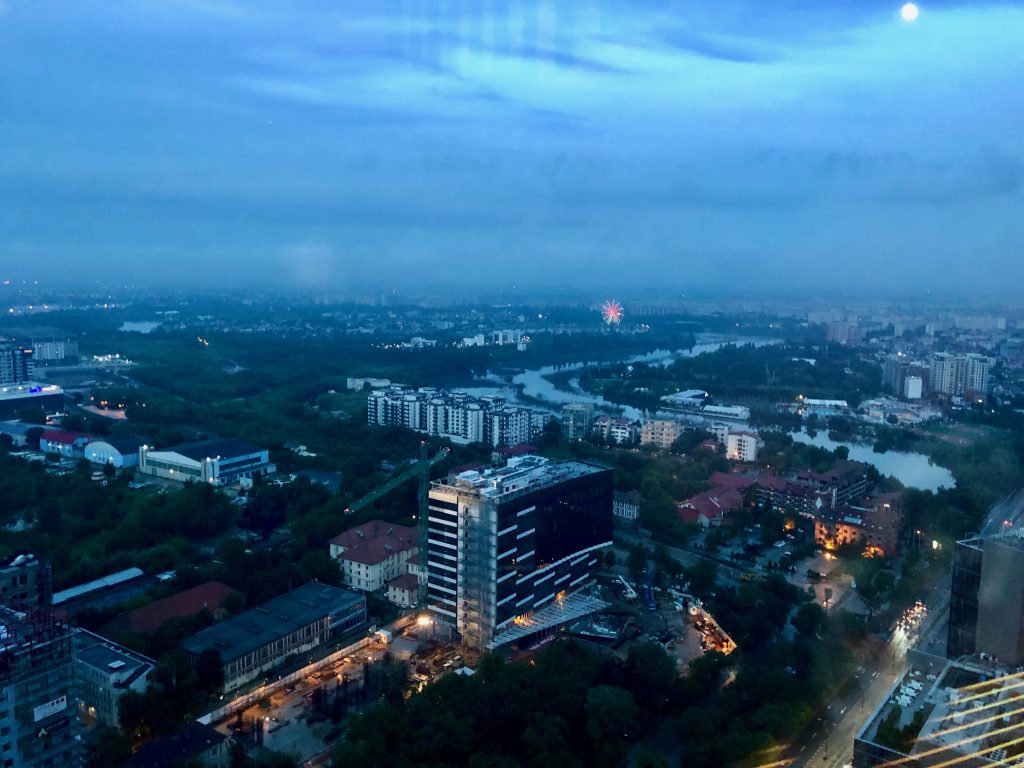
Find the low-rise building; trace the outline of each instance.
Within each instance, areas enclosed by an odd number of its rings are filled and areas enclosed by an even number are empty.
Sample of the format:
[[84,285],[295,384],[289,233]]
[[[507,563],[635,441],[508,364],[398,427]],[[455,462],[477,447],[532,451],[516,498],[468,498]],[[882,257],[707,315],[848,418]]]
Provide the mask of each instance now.
[[640,509],[643,499],[639,492],[635,491],[623,492],[619,491],[615,491],[613,497],[613,514],[621,520],[629,522],[635,522],[639,519]]
[[758,504],[762,506],[769,504],[776,509],[795,512],[810,517],[815,517],[835,509],[849,501],[862,497],[869,490],[868,465],[851,461],[838,461],[828,472],[818,473],[809,471],[790,473],[786,475],[762,474],[757,478],[755,493]]
[[387,581],[387,597],[389,601],[403,608],[407,608],[416,605],[419,599],[420,582],[416,575],[407,573]]
[[39,430],[39,434],[46,431],[47,427],[14,420],[12,421],[0,421],[0,435],[7,435],[11,440],[13,447],[18,448],[26,447],[29,443],[29,434],[31,430]]
[[8,558],[0,564],[0,601],[13,601],[22,608],[45,609],[51,607],[52,595],[52,581],[50,565],[30,553],[19,553]]
[[225,613],[225,602],[233,595],[240,595],[237,591],[218,581],[209,581],[132,610],[114,620],[110,626],[119,631],[135,634],[146,634],[158,631],[163,624],[172,619],[195,616],[205,610],[210,612],[214,619],[221,620]]
[[109,464],[119,469],[136,467],[138,465],[139,449],[149,442],[146,438],[136,435],[115,437],[107,437],[100,439],[94,439],[84,447],[84,457],[92,463],[103,465]]
[[54,453],[66,458],[80,458],[84,456],[85,448],[88,443],[97,439],[97,435],[61,430],[45,430],[40,437],[40,450],[45,453]]
[[844,504],[833,510],[815,517],[815,540],[822,547],[831,550],[850,544],[862,544],[868,554],[890,557],[896,554],[902,522],[901,494],[897,492],[877,495],[854,502]]
[[652,445],[663,450],[669,450],[672,445],[683,433],[684,427],[680,422],[668,419],[656,419],[645,422],[642,426],[640,432],[640,445]]
[[153,660],[98,635],[79,628],[75,632],[73,652],[76,688],[79,711],[86,723],[94,722],[115,728],[120,727],[119,712],[119,699],[128,691],[142,693],[146,690],[149,675],[156,666]]
[[307,652],[326,641],[336,632],[344,632],[366,621],[366,600],[363,595],[313,581],[261,605],[200,631],[184,641],[183,645],[192,665],[196,666],[204,652],[217,652],[223,669],[223,690],[228,693],[257,678],[263,673],[273,668],[290,655]]
[[226,768],[229,760],[228,749],[228,737],[210,726],[197,722],[192,722],[182,730],[168,736],[149,741],[136,752],[129,761],[130,768],[178,768],[185,765],[191,766],[200,765],[206,768]]
[[373,520],[346,531],[330,540],[329,544],[331,557],[337,561],[342,575],[342,581],[348,587],[362,591],[371,592],[383,589],[388,581],[408,573],[406,565],[409,558],[418,553],[418,533],[415,528],[389,523],[382,520]]
[[637,421],[622,417],[613,417],[606,415],[602,415],[595,418],[593,426],[593,433],[614,444],[631,444],[636,442],[639,436],[639,425]]
[[678,505],[677,510],[680,521],[705,528],[724,525],[729,514],[742,507],[746,492],[756,481],[756,477],[715,472],[710,479],[711,489],[691,497]]
[[276,467],[269,461],[269,452],[265,449],[242,440],[230,439],[213,439],[179,445],[159,451],[145,444],[139,448],[138,471],[143,474],[181,482],[204,482],[216,486],[224,486],[259,475],[264,476],[275,471]]

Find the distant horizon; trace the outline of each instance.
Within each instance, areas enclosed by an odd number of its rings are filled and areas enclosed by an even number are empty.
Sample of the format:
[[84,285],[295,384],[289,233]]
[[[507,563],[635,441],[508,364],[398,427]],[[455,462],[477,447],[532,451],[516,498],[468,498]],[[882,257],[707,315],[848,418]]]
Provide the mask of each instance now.
[[0,129],[0,275],[87,282],[91,277],[171,287],[228,284],[250,289],[447,291],[550,290],[559,285],[620,296],[668,286],[688,295],[703,292],[911,296],[926,292],[1010,297],[1024,280],[1024,100],[1024,7],[979,0],[931,0],[912,22],[901,18],[898,1],[865,0],[766,7],[751,0],[698,0],[681,12],[662,0],[528,0],[506,7],[384,2],[341,3],[214,0],[171,4],[134,0],[116,8],[97,0],[58,4],[0,1],[0,88],[6,102]]

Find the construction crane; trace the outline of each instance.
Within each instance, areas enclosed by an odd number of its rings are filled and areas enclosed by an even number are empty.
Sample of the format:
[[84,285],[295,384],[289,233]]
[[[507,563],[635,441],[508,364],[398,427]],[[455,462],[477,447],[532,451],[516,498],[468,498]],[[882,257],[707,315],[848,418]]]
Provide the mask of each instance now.
[[[428,540],[428,498],[430,469],[450,454],[450,448],[442,448],[434,456],[429,456],[427,443],[423,441],[420,445],[419,458],[411,463],[405,470],[395,475],[386,482],[350,504],[344,511],[345,515],[350,515],[363,508],[415,477],[419,478],[417,513],[417,520],[419,532],[419,552],[423,563],[425,564]],[[419,603],[424,603],[426,596],[426,583],[421,581],[419,587]]]
[[432,457],[427,457],[427,444],[422,441],[420,449],[420,457],[409,465],[406,469],[390,478],[387,482],[371,491],[358,499],[345,508],[344,513],[350,515],[371,504],[401,485],[417,476],[420,478],[419,517],[425,518],[427,492],[429,481],[429,469],[448,456],[450,452],[450,448],[443,448]]

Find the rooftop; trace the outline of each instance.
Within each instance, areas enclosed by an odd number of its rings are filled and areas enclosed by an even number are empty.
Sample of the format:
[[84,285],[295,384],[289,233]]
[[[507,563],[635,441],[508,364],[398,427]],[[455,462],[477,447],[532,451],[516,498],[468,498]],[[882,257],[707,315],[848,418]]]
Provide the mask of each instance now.
[[218,649],[225,663],[250,653],[283,636],[365,599],[362,595],[313,581],[276,598],[262,605],[200,631],[185,640],[182,645],[187,651],[198,654],[207,649]]
[[75,657],[78,662],[94,669],[102,674],[116,676],[120,685],[127,686],[155,667],[155,662],[151,659],[121,646],[107,639],[78,628],[76,638],[78,650]]
[[192,616],[205,609],[217,614],[228,596],[236,593],[233,589],[217,581],[209,581],[133,610],[127,614],[128,631],[140,633],[154,632],[164,623],[173,618]]
[[148,742],[135,753],[129,765],[139,768],[173,768],[181,765],[193,758],[197,757],[221,744],[227,739],[226,735],[209,726],[197,722],[193,722],[177,733]]
[[415,528],[389,523],[382,520],[373,520],[348,530],[329,540],[331,545],[343,547],[341,558],[368,565],[378,564],[397,554],[416,547],[418,540],[418,532]]
[[456,493],[470,493],[490,498],[498,498],[541,489],[566,481],[605,471],[601,465],[580,460],[554,462],[544,457],[530,455],[508,459],[506,466],[478,471],[468,471],[432,483],[432,487]]
[[109,445],[123,455],[127,454],[136,453],[141,446],[149,442],[146,438],[136,435],[126,435],[124,436],[113,436],[96,438],[91,442],[101,442]]
[[265,449],[248,442],[236,439],[212,439],[178,445],[164,450],[175,453],[200,462],[209,458],[231,458],[264,452]]
[[60,387],[55,385],[48,385],[32,382],[27,382],[23,384],[0,387],[0,401],[5,400],[12,400],[53,395],[62,395],[64,390]]
[[132,567],[98,579],[60,591],[54,594],[52,600],[53,605],[56,606],[102,588],[113,586],[143,576],[144,572],[140,568]]

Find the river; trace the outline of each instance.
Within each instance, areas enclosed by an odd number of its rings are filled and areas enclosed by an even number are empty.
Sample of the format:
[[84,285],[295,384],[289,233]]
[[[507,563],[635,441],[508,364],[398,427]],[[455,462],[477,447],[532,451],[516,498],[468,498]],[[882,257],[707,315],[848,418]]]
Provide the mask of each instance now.
[[925,454],[890,451],[883,453],[876,453],[870,443],[838,442],[830,439],[825,431],[817,431],[813,438],[804,431],[789,433],[794,441],[832,450],[840,446],[848,448],[850,460],[873,464],[883,476],[893,476],[905,486],[932,491],[955,487],[955,479],[949,470],[933,463]]
[[[575,378],[569,382],[572,390],[560,389],[547,377],[557,372],[580,370],[589,363],[580,361],[528,370],[514,376],[510,385],[501,380],[489,378],[496,386],[490,386],[459,389],[475,396],[503,396],[514,402],[517,398],[520,386],[523,395],[550,403],[553,407],[574,402],[592,403],[597,407],[619,412],[630,419],[640,419],[643,415],[639,409],[611,402],[601,396],[581,391]],[[752,337],[731,337],[718,334],[697,334],[696,342],[692,348],[673,351],[660,349],[619,360],[600,361],[601,365],[619,362],[628,363],[642,363],[666,366],[679,358],[695,357],[699,355],[714,352],[727,345],[747,345],[762,346],[779,343],[778,340]]]

